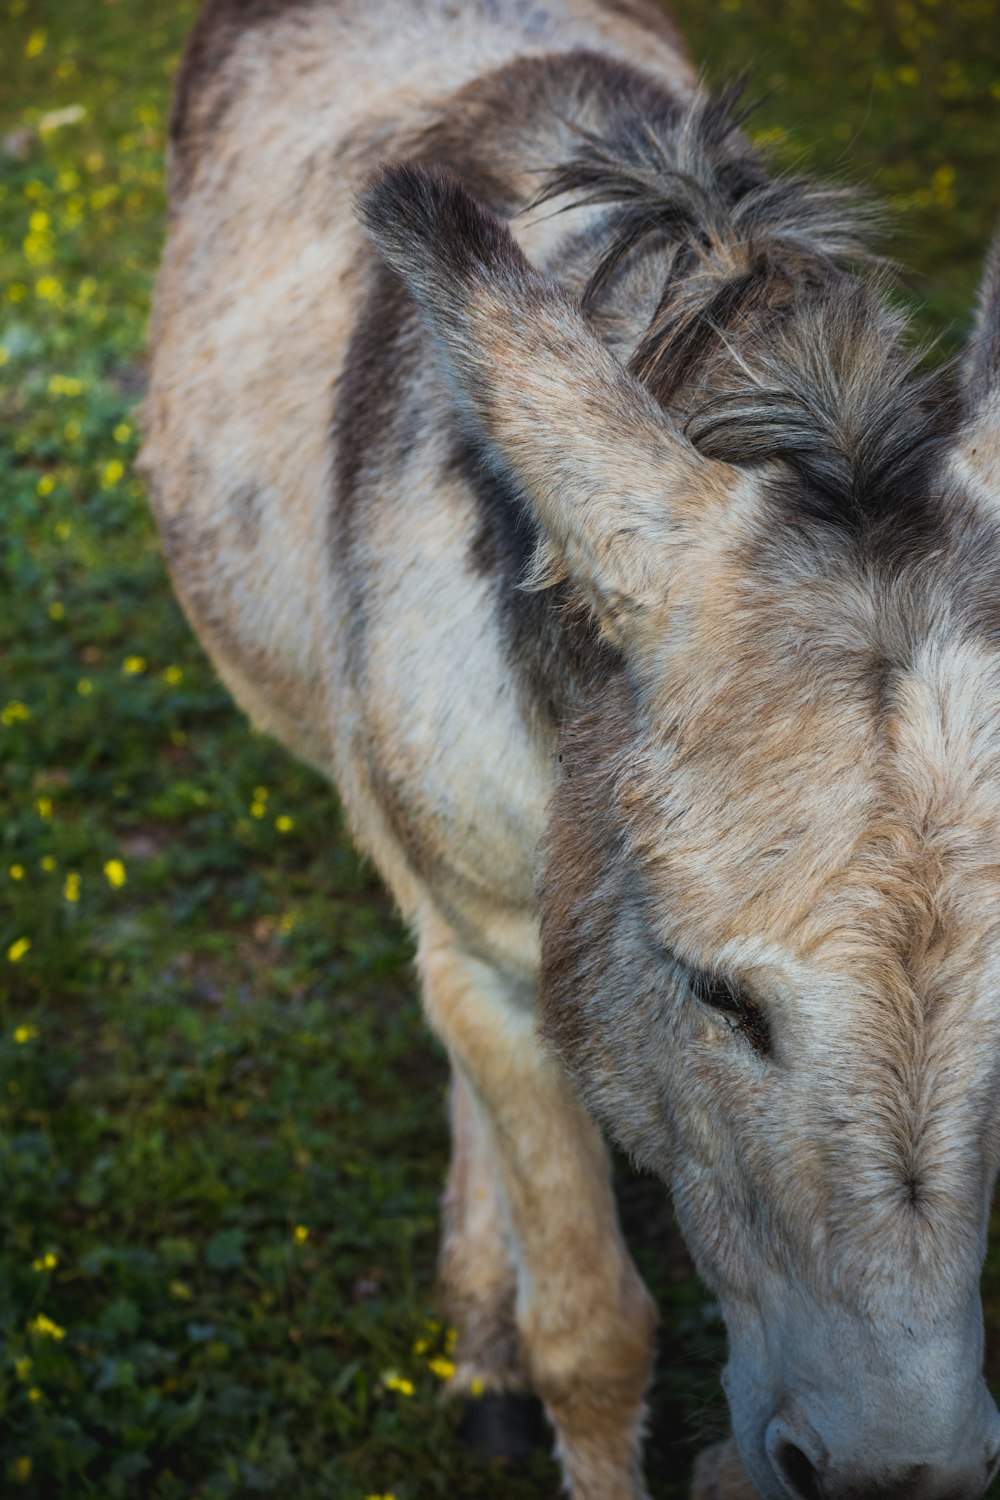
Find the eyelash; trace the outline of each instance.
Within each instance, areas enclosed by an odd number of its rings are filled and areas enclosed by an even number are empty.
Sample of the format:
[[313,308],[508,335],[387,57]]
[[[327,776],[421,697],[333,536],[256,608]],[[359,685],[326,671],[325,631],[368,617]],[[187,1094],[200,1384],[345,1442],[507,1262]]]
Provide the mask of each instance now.
[[741,1033],[760,1055],[769,1056],[772,1050],[770,1033],[766,1015],[762,1008],[747,997],[727,978],[704,973],[695,973],[691,979],[691,990],[698,1000],[723,1014],[733,1030]]

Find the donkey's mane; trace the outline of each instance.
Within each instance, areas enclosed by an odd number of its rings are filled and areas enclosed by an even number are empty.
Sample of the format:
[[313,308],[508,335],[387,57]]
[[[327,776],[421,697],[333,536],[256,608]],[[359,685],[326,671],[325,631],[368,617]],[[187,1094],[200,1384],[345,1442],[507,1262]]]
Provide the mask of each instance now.
[[887,301],[887,270],[864,242],[873,211],[856,192],[803,175],[776,175],[740,129],[749,114],[741,81],[719,96],[682,108],[657,89],[603,112],[599,128],[580,129],[578,151],[549,174],[535,203],[567,197],[572,204],[607,205],[600,252],[583,293],[583,306],[597,319],[613,315],[613,294],[629,271],[654,263],[666,269],[658,305],[630,360],[632,370],[681,421],[689,438],[705,455],[746,466],[781,460],[801,483],[781,488],[799,511],[860,535],[925,533],[930,519],[928,481],[937,453],[955,429],[959,411],[951,368],[924,369],[925,352],[908,341],[907,319]]

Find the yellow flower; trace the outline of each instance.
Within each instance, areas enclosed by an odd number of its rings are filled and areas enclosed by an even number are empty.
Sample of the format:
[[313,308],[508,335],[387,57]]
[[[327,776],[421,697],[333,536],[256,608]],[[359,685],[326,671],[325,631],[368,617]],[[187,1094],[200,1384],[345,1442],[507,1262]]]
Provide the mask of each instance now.
[[69,537],[71,533],[71,527],[69,521],[59,521],[54,528],[54,532],[57,539],[61,541],[66,541]]
[[45,819],[50,819],[53,814],[53,803],[51,798],[47,796],[41,796],[36,801],[36,808],[39,816]]
[[[50,264],[54,258],[54,243],[51,235],[41,235],[28,234],[23,241],[22,248],[25,258],[30,265],[42,267]],[[45,292],[39,292],[44,298]]]
[[[31,948],[31,942],[29,938],[22,936],[9,945],[7,952],[7,958],[12,963],[19,963]],[[19,1027],[15,1032],[15,1040],[24,1042],[30,1039],[29,1035],[19,1035],[19,1033],[29,1032],[30,1028]]]
[[[19,1045],[25,1045],[38,1037],[39,1033],[38,1028],[32,1024],[22,1024],[15,1027],[13,1034],[15,1043]],[[21,939],[22,943],[28,941]]]
[[178,1280],[174,1280],[169,1285],[169,1289],[170,1295],[179,1300],[187,1301],[192,1300],[194,1294],[188,1285],[182,1281]]
[[103,871],[110,885],[114,888],[119,888],[126,883],[126,869],[121,859],[113,858],[104,864]]
[[32,1263],[32,1269],[39,1273],[54,1270],[58,1264],[58,1257],[52,1252],[47,1252],[41,1256],[35,1258]]
[[484,1393],[485,1388],[483,1380],[479,1377],[474,1377],[470,1382],[469,1389],[470,1395],[475,1399],[479,1399]]
[[41,477],[37,484],[36,489],[39,496],[45,497],[52,493],[56,486],[55,478],[50,474],[46,474]]
[[254,787],[253,796],[254,801],[266,801],[269,794],[267,787],[261,785]]
[[392,1372],[388,1372],[383,1377],[382,1383],[386,1390],[393,1391],[407,1397],[412,1397],[415,1393],[415,1387],[413,1382]]
[[175,665],[170,665],[164,670],[163,675],[164,680],[171,686],[179,685],[183,679],[183,670],[179,667]]
[[28,1397],[31,1402],[36,1403],[41,1400],[43,1394],[40,1388],[34,1386],[28,1389]]
[[93,685],[90,679],[84,678],[78,681],[77,686],[77,691],[80,696],[86,697],[91,695],[93,691]]
[[23,865],[17,863],[9,866],[9,876],[14,881],[22,881],[25,873]]
[[39,1313],[29,1324],[29,1331],[41,1337],[46,1337],[58,1342],[65,1338],[65,1330],[43,1313]]
[[120,444],[124,444],[128,442],[132,432],[131,426],[125,422],[120,422],[113,430],[113,438]]
[[308,1227],[302,1224],[299,1224],[294,1227],[293,1235],[295,1242],[299,1244],[303,1244],[309,1239],[310,1231]]
[[40,299],[50,301],[58,301],[62,296],[62,285],[55,276],[45,276],[36,281],[35,288],[36,294]]
[[67,873],[64,888],[64,895],[66,900],[71,903],[75,903],[79,901],[80,895],[80,876],[78,872],[72,871]]
[[59,601],[53,601],[48,608],[48,616],[54,621],[58,621],[63,619],[65,615],[65,605]]
[[33,1362],[30,1356],[21,1356],[15,1362],[14,1366],[16,1378],[23,1381],[27,1379],[32,1367]]
[[267,809],[265,803],[261,801],[254,801],[250,804],[249,809],[251,816],[257,819],[262,819],[266,814]]
[[953,189],[957,172],[953,165],[945,164],[938,168],[933,174],[932,185],[933,194],[939,204],[946,207],[955,207],[957,200]]
[[37,56],[44,50],[47,40],[47,33],[43,30],[39,29],[34,31],[29,36],[25,48],[25,55],[29,58],[33,58]]
[[278,831],[284,833],[290,832],[294,826],[294,819],[287,815],[280,815],[275,820],[275,826]]
[[26,721],[31,717],[29,708],[23,703],[17,700],[10,700],[0,713],[0,723],[6,726],[19,720]]
[[104,464],[102,471],[101,483],[103,488],[111,488],[121,480],[126,469],[122,460],[115,458]]
[[450,1380],[455,1374],[455,1365],[451,1360],[439,1355],[428,1362],[428,1367],[433,1374],[442,1380]]
[[44,857],[40,861],[40,866],[43,871],[50,873],[54,871],[56,867],[56,862],[55,858],[49,855]]
[[917,69],[911,65],[906,65],[899,67],[896,71],[896,78],[902,83],[907,86],[915,86],[919,81],[919,73]]
[[51,395],[78,396],[83,392],[83,381],[76,377],[71,377],[55,374],[48,380],[48,390]]
[[145,672],[147,665],[146,659],[140,655],[130,655],[123,660],[122,669],[126,675],[138,675]]
[[31,1457],[26,1455],[22,1455],[15,1458],[14,1463],[14,1468],[15,1476],[19,1482],[25,1483],[30,1479],[33,1469],[33,1465]]

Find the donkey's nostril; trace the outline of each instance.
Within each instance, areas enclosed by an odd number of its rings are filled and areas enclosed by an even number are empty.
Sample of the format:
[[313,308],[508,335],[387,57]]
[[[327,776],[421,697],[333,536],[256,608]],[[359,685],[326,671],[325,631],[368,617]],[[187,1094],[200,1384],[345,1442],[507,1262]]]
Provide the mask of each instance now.
[[773,1456],[782,1478],[796,1500],[823,1500],[823,1495],[815,1468],[806,1453],[792,1442],[784,1441],[776,1449]]
[[828,1461],[825,1446],[802,1412],[790,1405],[770,1422],[765,1432],[765,1449],[773,1470],[790,1500],[831,1500],[821,1476],[828,1472]]

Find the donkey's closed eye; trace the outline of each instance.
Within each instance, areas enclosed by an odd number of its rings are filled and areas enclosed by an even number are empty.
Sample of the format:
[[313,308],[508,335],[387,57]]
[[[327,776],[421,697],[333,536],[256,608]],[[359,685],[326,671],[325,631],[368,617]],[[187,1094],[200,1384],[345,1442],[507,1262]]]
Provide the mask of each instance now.
[[759,1053],[765,1056],[772,1055],[772,1044],[768,1017],[762,1005],[751,998],[731,978],[699,971],[692,976],[691,987],[694,994],[701,1002],[725,1014],[733,1030],[741,1033]]

